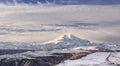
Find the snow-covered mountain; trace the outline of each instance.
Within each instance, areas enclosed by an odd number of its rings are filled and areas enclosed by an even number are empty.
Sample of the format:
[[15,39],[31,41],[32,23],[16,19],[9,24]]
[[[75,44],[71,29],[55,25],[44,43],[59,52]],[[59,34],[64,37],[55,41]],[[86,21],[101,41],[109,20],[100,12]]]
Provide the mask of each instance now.
[[[81,39],[71,34],[64,34],[55,39],[54,40],[43,43],[44,44],[64,44],[71,45],[69,44],[79,45],[89,45],[90,43],[90,41]],[[81,44],[81,43],[82,43],[83,44]]]
[[78,5],[82,4],[95,5],[105,5],[116,4],[120,4],[120,0],[0,0],[1,3],[8,4],[22,4],[20,3],[29,4],[51,4],[49,3],[53,4],[66,5]]
[[100,44],[94,43],[84,39],[81,39],[73,35],[69,34],[64,34],[59,37],[51,41],[46,42],[42,43],[26,43],[12,42],[0,42],[0,49],[25,49],[40,50],[47,50],[62,49],[68,49],[77,50],[75,49],[79,50],[77,49],[82,50],[96,50],[109,49],[113,49],[111,50],[116,49],[118,49],[120,46],[117,45],[113,46],[111,44],[111,46],[107,44]]
[[63,35],[62,35],[59,37],[51,41],[49,41],[42,44],[44,45],[40,48],[47,48],[48,50],[57,49],[77,49],[90,50],[94,50],[105,49],[109,49],[109,46],[106,44],[97,44],[84,39],[81,39],[73,35],[69,34],[65,34]]

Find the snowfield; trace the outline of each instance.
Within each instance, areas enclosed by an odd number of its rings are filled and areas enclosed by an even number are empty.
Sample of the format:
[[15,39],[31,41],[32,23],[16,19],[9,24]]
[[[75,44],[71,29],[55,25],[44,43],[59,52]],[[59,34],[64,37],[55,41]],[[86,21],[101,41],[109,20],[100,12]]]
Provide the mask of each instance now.
[[62,63],[61,63],[55,66],[117,66],[118,65],[119,66],[120,64],[120,53],[119,52],[113,53],[115,52],[109,53],[111,52],[98,52],[91,54],[87,56],[77,60],[67,60]]

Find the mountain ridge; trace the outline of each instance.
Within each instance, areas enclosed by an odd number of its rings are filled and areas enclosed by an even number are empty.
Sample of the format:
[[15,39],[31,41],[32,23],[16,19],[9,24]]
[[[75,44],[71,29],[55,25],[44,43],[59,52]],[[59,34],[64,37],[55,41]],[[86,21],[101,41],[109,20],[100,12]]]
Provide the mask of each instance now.
[[77,49],[82,50],[96,50],[96,49],[100,50],[104,49],[113,50],[118,50],[120,47],[120,45],[116,45],[112,46],[114,45],[105,44],[103,43],[99,44],[92,42],[91,42],[88,40],[78,38],[78,37],[71,34],[64,34],[59,37],[51,41],[46,42],[42,43],[26,43],[12,42],[0,42],[0,49],[22,49],[37,50],[42,50],[49,51],[57,49],[62,49],[60,50],[65,49],[69,49],[73,50],[77,48]]

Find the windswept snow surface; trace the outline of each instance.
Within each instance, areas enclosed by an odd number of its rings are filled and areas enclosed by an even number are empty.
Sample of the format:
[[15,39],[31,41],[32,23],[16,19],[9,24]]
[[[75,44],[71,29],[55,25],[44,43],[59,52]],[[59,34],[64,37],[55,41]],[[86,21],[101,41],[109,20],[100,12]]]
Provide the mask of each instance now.
[[[109,53],[109,52],[98,52],[88,55],[89,56],[83,57],[84,58],[78,59],[78,60],[67,60],[60,64],[57,65],[55,66],[83,66],[84,64],[85,66],[116,66],[117,64],[120,64],[120,53],[119,52],[116,52],[116,53],[113,52],[113,53]],[[110,57],[108,57],[110,55]],[[107,60],[107,58],[109,59]],[[109,61],[108,61],[109,60]]]

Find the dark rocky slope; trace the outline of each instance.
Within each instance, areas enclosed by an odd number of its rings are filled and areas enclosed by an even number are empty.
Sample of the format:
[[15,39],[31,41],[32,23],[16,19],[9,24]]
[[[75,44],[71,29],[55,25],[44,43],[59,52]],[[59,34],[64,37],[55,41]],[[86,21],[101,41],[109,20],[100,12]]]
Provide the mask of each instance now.
[[51,56],[45,56],[41,57],[43,56],[39,57],[34,57],[36,58],[33,57],[32,59],[24,58],[8,58],[10,59],[5,58],[1,59],[0,62],[0,66],[54,66],[56,64],[60,63],[61,61],[62,60],[66,57],[72,55],[70,54],[63,53],[61,54],[55,54]]
[[89,52],[85,52],[83,53],[73,53],[75,54],[71,53],[55,53],[50,56],[45,56],[35,57],[31,57],[31,59],[25,58],[4,58],[0,60],[0,66],[53,66],[59,63],[65,61],[63,60],[72,59],[70,60],[80,58],[89,54],[91,53]]

